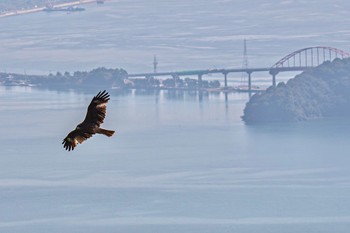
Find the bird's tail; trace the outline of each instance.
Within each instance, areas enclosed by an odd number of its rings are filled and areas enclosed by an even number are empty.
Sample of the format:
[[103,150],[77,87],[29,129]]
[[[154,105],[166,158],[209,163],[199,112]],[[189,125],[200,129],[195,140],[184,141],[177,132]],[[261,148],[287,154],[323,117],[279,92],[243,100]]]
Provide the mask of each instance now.
[[98,128],[97,133],[105,135],[109,137],[111,137],[115,132],[116,131],[103,129],[102,128]]

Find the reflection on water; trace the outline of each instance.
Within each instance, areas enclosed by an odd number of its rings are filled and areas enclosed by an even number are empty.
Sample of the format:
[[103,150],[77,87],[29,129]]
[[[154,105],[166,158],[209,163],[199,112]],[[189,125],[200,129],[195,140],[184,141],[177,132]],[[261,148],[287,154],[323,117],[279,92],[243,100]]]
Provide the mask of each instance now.
[[109,91],[117,95],[129,95],[136,96],[134,95],[145,96],[156,96],[161,98],[165,98],[169,100],[186,101],[198,101],[200,102],[204,100],[207,100],[215,98],[218,99],[222,99],[223,95],[225,98],[225,100],[228,100],[228,93],[218,92],[201,91],[193,90],[185,91],[187,90],[169,90],[149,89],[136,89],[132,90],[123,90]]
[[350,224],[348,204],[350,173],[348,152],[350,148],[347,138],[350,127],[347,120],[323,120],[283,125],[247,126],[242,123],[240,117],[248,97],[246,93],[208,93],[177,91],[123,91],[111,90],[104,127],[118,131],[116,135],[110,138],[97,135],[80,145],[71,153],[66,152],[61,145],[62,139],[84,118],[87,105],[99,90],[89,90],[85,92],[42,90],[24,87],[0,87],[0,142],[2,146],[0,160],[0,228],[2,232],[42,232],[43,228],[55,232],[114,232],[116,228],[128,232],[229,232],[233,229],[237,232],[346,232]]

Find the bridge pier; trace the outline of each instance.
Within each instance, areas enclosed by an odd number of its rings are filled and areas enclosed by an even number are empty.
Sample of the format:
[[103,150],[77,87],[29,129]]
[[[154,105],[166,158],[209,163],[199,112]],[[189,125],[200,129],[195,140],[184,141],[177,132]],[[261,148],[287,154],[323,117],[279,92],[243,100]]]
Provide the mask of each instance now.
[[227,77],[228,73],[227,72],[223,73],[224,75],[224,85],[225,89],[228,87],[227,82]]
[[272,86],[276,87],[276,77],[278,73],[278,71],[276,70],[270,70],[269,72],[272,76]]
[[198,74],[198,88],[201,88],[202,86],[202,78],[203,74]]
[[252,91],[251,86],[251,72],[247,72],[248,76],[248,89],[249,93],[251,93],[251,89]]

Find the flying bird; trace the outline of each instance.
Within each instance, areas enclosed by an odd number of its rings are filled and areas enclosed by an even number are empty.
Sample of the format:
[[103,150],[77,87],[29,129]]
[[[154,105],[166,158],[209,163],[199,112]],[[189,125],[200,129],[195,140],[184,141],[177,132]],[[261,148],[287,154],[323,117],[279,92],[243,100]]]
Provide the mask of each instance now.
[[81,123],[72,131],[64,138],[62,143],[65,149],[69,151],[74,150],[78,143],[82,143],[86,140],[91,137],[95,134],[102,134],[110,137],[116,132],[114,131],[101,128],[99,127],[103,122],[106,115],[106,105],[110,99],[110,95],[104,90],[102,93],[101,91],[95,96],[94,96],[90,104],[89,104],[86,116],[83,122]]

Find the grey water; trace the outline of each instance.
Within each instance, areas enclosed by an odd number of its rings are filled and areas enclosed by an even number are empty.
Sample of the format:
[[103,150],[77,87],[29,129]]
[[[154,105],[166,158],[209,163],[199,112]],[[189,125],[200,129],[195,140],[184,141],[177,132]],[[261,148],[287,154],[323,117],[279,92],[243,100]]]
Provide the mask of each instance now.
[[350,124],[345,120],[332,121],[324,120],[286,125],[275,125],[255,127],[244,125],[239,118],[247,98],[246,94],[230,93],[226,101],[224,94],[203,94],[184,92],[136,92],[120,93],[112,91],[104,127],[118,131],[114,137],[108,138],[98,135],[80,145],[72,152],[66,152],[61,145],[62,139],[84,118],[87,106],[93,93],[45,91],[27,87],[0,88],[1,101],[0,118],[2,132],[0,136],[1,148],[0,167],[0,230],[4,232],[224,232],[347,232],[350,226],[349,197],[350,193],[349,150],[348,135]]
[[[84,118],[87,104],[99,90],[79,91],[57,91],[28,87],[0,87],[0,232],[73,232],[208,232],[268,232],[272,233],[283,232],[348,232],[350,225],[350,165],[348,132],[350,128],[349,119],[328,119],[290,124],[247,126],[240,119],[249,96],[244,93],[207,93],[172,91],[135,91],[119,92],[112,89],[104,127],[116,130],[117,134],[110,139],[97,135],[80,145],[72,152],[66,152],[61,145],[62,139]],[[248,39],[249,65],[259,67],[270,66],[284,56],[300,48],[317,45],[326,45],[349,51],[349,3],[345,1],[231,1],[227,0],[205,1],[170,1],[110,1],[101,6],[86,5],[87,11],[80,13],[40,13],[0,19],[0,62],[2,71],[46,74],[50,72],[88,70],[101,66],[126,69],[129,73],[152,71],[153,54],[159,58],[159,71],[231,67],[242,67],[243,39]]]

